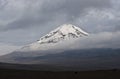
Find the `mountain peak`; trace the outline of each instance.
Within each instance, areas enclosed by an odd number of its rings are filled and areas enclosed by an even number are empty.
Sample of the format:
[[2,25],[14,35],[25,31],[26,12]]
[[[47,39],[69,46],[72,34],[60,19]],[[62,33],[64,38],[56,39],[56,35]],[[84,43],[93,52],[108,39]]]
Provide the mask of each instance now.
[[[65,42],[70,42],[72,41],[70,40],[75,39],[81,37],[88,36],[88,33],[87,33],[78,27],[75,26],[71,24],[64,24],[60,26],[47,34],[39,39],[38,41],[28,45],[24,46],[20,51],[35,51],[42,50],[53,49],[57,47],[60,48],[65,46],[63,45],[67,45],[67,43],[65,44],[63,43],[66,43],[63,41],[68,40]],[[61,46],[62,45],[64,46]]]
[[54,30],[42,37],[40,39],[38,42],[41,44],[46,43],[56,43],[62,40],[67,40],[72,38],[76,38],[84,36],[87,36],[89,34],[83,31],[83,30],[78,27],[75,26],[71,24],[64,24],[60,26]]
[[83,35],[87,35],[89,34],[83,31],[83,30],[76,26],[71,24],[63,24],[62,26],[58,27],[62,33],[66,33],[66,34],[75,32],[74,33],[76,32],[74,31],[80,31],[80,32],[85,34]]

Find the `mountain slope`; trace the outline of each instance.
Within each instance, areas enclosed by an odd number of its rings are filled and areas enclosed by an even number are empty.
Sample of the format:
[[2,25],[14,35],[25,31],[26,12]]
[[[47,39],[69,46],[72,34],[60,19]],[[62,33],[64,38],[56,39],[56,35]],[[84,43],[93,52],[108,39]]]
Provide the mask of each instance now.
[[[27,60],[26,59],[26,58],[30,58],[38,56],[43,56],[49,54],[54,54],[61,53],[72,48],[69,47],[73,45],[71,44],[75,42],[73,41],[77,41],[75,40],[81,37],[88,36],[88,33],[85,32],[81,29],[71,24],[65,24],[58,27],[58,28],[52,31],[39,39],[38,41],[31,44],[27,45],[22,48],[11,53],[7,55],[0,57],[0,61],[4,60],[2,61],[6,62],[4,61],[11,62],[16,62],[16,61],[21,63],[21,61],[15,60],[19,58],[25,58],[22,61],[22,63],[24,62],[25,64]],[[39,61],[38,60],[34,61],[31,60],[31,63],[35,63]]]
[[[17,68],[20,69],[28,69],[32,70],[36,69],[37,70],[41,69],[45,70],[47,69],[51,69],[51,70],[55,68],[57,69],[70,70],[99,70],[103,69],[101,70],[108,69],[120,69],[120,61],[119,63],[120,57],[120,49],[84,49],[86,50],[82,49],[84,50],[75,50],[65,51],[58,54],[59,53],[53,54],[48,54],[43,56],[39,56],[39,55],[33,57],[29,56],[26,57],[17,55],[16,57],[15,55],[8,59],[8,63],[22,64],[29,65],[27,66],[14,66],[8,65],[8,66],[3,63],[4,64],[0,66],[2,66],[7,68],[7,67],[14,68],[16,67],[17,70]],[[19,53],[21,53],[20,51]],[[1,58],[0,60],[1,62]]]

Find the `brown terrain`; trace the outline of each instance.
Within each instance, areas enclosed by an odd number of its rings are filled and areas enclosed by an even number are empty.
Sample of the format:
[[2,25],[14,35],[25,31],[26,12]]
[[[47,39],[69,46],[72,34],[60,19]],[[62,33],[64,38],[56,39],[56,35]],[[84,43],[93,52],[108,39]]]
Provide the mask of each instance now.
[[88,71],[45,71],[29,70],[23,70],[7,69],[0,69],[0,79],[120,79],[120,70],[115,69],[111,70],[104,70]]

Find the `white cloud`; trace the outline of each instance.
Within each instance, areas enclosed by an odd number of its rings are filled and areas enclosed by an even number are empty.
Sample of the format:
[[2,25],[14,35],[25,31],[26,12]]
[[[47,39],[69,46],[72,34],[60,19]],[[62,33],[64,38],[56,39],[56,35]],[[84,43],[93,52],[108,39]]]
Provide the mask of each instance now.
[[88,48],[86,49],[91,48],[120,48],[120,41],[119,43],[120,36],[120,32],[104,32],[96,34],[91,34],[87,37],[79,38],[81,39],[77,40],[73,46],[73,48],[74,48],[77,49],[75,48],[80,49],[84,49]]
[[0,55],[3,55],[8,54],[14,51],[19,48],[21,47],[19,46],[17,46],[9,44],[0,43]]
[[85,14],[82,15],[84,16],[80,16],[80,17],[76,19],[76,23],[79,23],[77,24],[82,26],[90,32],[92,33],[95,32],[93,33],[97,32],[96,33],[108,31],[108,32],[113,31],[114,31],[114,29],[116,25],[117,23],[118,25],[117,19],[118,21],[117,17],[118,18],[114,12],[110,9],[102,9],[102,10],[91,8],[92,9],[87,9]]

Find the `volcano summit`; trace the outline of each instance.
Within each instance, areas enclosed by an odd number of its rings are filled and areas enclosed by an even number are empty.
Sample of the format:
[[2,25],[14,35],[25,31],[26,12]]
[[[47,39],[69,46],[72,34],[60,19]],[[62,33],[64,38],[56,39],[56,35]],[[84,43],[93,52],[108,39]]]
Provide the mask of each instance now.
[[[38,41],[28,45],[22,47],[22,48],[15,51],[11,53],[4,56],[0,57],[1,58],[0,61],[4,60],[2,61],[6,62],[19,63],[25,63],[25,64],[27,63],[40,62],[41,64],[40,60],[41,62],[41,59],[35,60],[33,58],[41,56],[49,55],[50,54],[54,54],[61,53],[67,50],[69,50],[70,45],[71,46],[72,46],[71,42],[75,41],[75,40],[80,38],[81,36],[81,38],[85,36],[88,36],[88,33],[87,33],[78,27],[75,26],[71,24],[66,24],[62,25],[57,28],[44,36],[39,39]],[[66,48],[67,46],[68,48]]]
[[[24,47],[23,46],[23,50],[44,50],[45,47],[45,49],[50,48],[52,46],[57,45],[65,41],[70,41],[80,37],[87,36],[88,36],[88,33],[84,31],[78,27],[75,26],[71,24],[65,24],[63,25],[62,25],[52,31],[39,39],[37,42],[31,44]],[[50,44],[50,47],[49,46]]]

